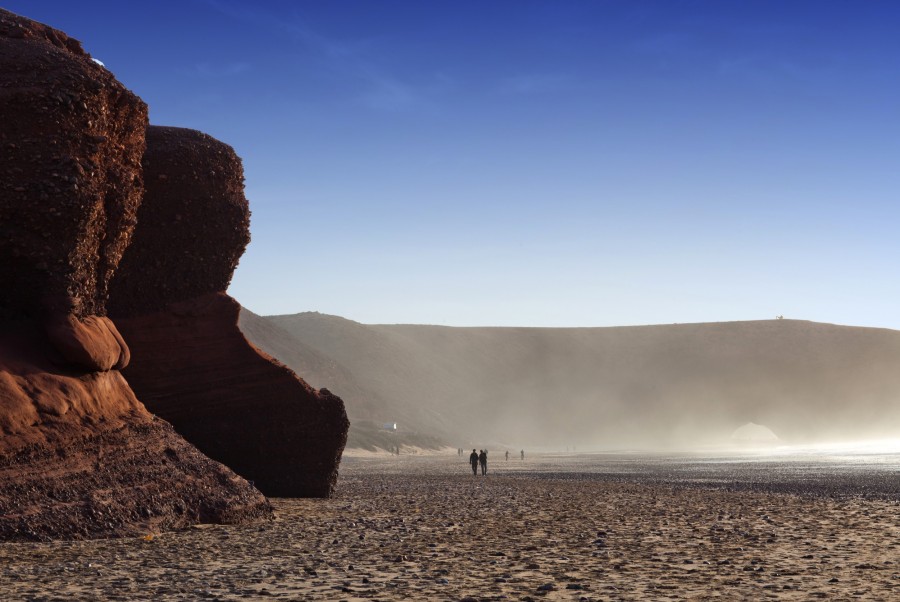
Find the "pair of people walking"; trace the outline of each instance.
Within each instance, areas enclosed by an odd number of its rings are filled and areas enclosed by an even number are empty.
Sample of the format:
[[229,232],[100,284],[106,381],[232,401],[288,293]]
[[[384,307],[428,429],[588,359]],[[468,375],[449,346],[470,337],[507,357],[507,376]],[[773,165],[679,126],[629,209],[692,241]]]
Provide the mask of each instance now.
[[480,466],[482,475],[486,475],[487,467],[487,450],[478,450],[481,452],[477,454],[474,448],[469,458],[473,473],[473,475],[477,475],[479,464]]

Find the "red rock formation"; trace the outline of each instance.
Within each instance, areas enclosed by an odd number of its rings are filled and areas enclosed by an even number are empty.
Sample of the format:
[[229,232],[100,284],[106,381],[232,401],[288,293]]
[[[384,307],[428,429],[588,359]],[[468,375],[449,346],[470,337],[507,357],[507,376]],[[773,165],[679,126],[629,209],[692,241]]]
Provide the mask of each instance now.
[[185,526],[198,521],[229,522],[270,515],[271,509],[260,493],[228,469],[208,459],[178,436],[169,425],[148,413],[116,369],[127,365],[130,351],[112,321],[104,317],[108,283],[131,236],[142,191],[140,162],[146,126],[146,106],[82,51],[79,43],[48,27],[0,10],[0,359],[0,539],[41,539],[51,537],[105,537]]
[[109,281],[130,238],[141,196],[141,163],[147,119],[147,106],[83,51],[79,42],[53,29],[0,9],[0,116],[0,282],[17,284],[0,288],[0,313],[13,316],[40,308],[59,312],[71,310],[78,317],[103,314]]
[[249,207],[244,195],[243,170],[240,159],[231,147],[201,132],[182,128],[151,126],[147,131],[147,150],[143,160],[147,181],[146,203],[139,214],[140,225],[132,245],[115,276],[111,304],[119,314],[136,315],[160,310],[172,303],[187,300],[208,293],[226,290],[240,258],[249,242]]
[[244,196],[241,162],[230,147],[198,132],[183,129],[150,127],[144,161],[146,190],[132,247],[127,250],[111,287],[110,311],[131,349],[132,360],[124,375],[143,402],[153,412],[171,422],[179,432],[202,451],[251,480],[268,496],[329,496],[337,479],[337,469],[349,426],[342,401],[325,390],[315,391],[288,369],[248,343],[236,325],[240,306],[223,292],[249,239],[249,214]]
[[210,457],[220,461],[248,479],[268,495],[282,497],[328,497],[336,483],[338,462],[346,440],[348,424],[342,401],[324,389],[317,392],[286,367],[251,345],[237,327],[240,305],[224,293],[213,293],[170,305],[165,311],[117,320],[132,348],[135,358],[123,374],[150,410],[172,423],[180,434]]
[[175,432],[169,424],[147,413],[118,371],[86,372],[60,367],[40,328],[30,321],[0,323],[0,540],[36,540],[137,535],[186,527],[199,522],[234,523],[270,516],[271,508],[260,492],[222,465],[207,458]]
[[45,320],[45,329],[50,341],[68,363],[92,371],[120,370],[129,364],[130,352],[115,325],[108,317],[91,316],[81,319],[71,314],[54,314]]

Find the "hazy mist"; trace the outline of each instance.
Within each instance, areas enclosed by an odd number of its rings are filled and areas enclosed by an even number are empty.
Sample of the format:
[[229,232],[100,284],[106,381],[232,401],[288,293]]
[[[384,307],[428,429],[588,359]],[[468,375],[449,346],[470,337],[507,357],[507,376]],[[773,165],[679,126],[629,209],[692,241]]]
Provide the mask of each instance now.
[[252,341],[281,359],[316,387],[327,387],[344,399],[353,423],[398,422],[406,432],[431,435],[452,446],[474,444],[561,449],[686,449],[730,444],[733,431],[748,421],[767,426],[786,444],[895,437],[900,430],[900,332],[788,320],[603,328],[464,328],[412,325],[367,325],[316,313],[261,318],[245,311],[241,326]]

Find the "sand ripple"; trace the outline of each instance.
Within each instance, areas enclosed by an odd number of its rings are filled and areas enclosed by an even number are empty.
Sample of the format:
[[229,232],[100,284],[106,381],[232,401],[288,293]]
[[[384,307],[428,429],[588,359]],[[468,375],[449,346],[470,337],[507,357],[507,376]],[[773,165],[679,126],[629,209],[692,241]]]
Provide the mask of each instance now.
[[353,459],[344,463],[337,497],[330,500],[275,500],[277,520],[249,527],[208,526],[149,538],[65,543],[0,545],[0,589],[8,600],[259,600],[435,600],[828,599],[897,599],[900,595],[900,515],[896,500],[804,496],[747,489],[732,491],[684,484],[646,483],[600,478],[554,478],[554,460],[530,464],[531,472],[497,464],[486,478],[474,477],[454,458]]

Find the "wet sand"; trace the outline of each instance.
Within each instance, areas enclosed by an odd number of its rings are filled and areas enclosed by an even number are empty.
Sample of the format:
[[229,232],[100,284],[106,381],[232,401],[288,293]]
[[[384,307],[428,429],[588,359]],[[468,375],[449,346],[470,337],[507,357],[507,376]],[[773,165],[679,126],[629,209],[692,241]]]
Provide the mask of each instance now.
[[464,460],[452,453],[442,456],[348,457],[343,460],[337,496],[329,500],[275,500],[276,521],[243,527],[207,526],[145,538],[39,544],[0,544],[0,590],[5,600],[606,600],[900,599],[900,475],[889,462],[878,460],[860,464],[786,461],[763,463],[716,459],[617,456],[553,456],[491,461],[487,477],[473,477]]

